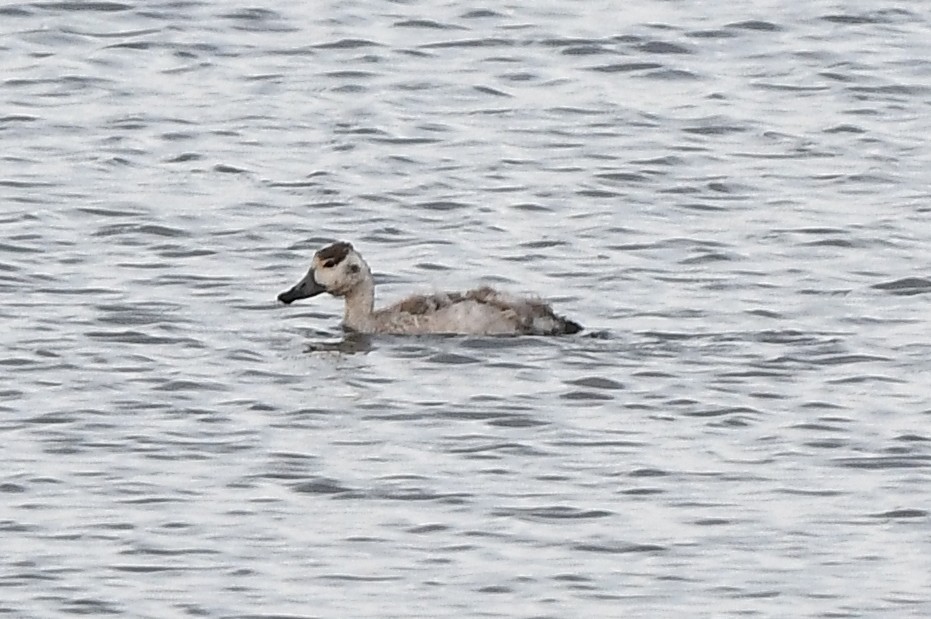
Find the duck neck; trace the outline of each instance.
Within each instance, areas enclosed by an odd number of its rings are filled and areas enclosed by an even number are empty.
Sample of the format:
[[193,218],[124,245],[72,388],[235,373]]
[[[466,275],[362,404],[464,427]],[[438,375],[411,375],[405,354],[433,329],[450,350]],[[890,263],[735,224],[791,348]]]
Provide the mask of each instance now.
[[367,281],[353,289],[345,298],[344,326],[355,331],[366,332],[370,331],[373,320],[374,298],[374,285],[371,281]]

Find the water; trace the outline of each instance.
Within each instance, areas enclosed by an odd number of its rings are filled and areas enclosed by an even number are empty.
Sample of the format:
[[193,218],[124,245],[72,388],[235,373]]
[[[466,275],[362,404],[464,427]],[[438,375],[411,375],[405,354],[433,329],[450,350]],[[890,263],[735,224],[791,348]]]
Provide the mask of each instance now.
[[[0,478],[0,615],[170,617],[653,617],[668,616],[925,617],[931,615],[929,520],[931,212],[931,27],[924,2],[688,3],[539,2],[487,5],[360,1],[343,3],[47,2],[0,6],[0,342],[0,439],[5,466]],[[324,297],[286,308],[274,298],[302,274],[314,250],[334,239],[353,240],[376,270],[380,297],[487,283],[541,295],[588,328],[584,336],[563,338],[343,338],[338,302]]]

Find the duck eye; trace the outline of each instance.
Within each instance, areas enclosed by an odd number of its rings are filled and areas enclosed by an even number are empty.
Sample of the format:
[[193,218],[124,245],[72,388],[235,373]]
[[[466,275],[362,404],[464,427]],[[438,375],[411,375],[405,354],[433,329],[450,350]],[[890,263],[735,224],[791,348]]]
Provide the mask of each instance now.
[[335,265],[335,261],[333,260],[328,260],[323,263],[323,267],[326,268],[331,268]]
[[357,264],[354,264],[350,265],[349,270],[353,273],[358,273],[360,269],[360,268]]

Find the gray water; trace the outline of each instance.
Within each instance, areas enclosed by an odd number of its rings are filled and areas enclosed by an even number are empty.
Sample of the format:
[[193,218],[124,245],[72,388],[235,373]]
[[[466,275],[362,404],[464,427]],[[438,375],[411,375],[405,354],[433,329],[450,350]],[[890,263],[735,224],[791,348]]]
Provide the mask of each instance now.
[[[14,617],[931,617],[931,344],[928,303],[931,298],[931,16],[925,1],[786,2],[546,1],[483,4],[372,1],[252,3],[124,0],[0,5],[0,455],[0,615]],[[486,283],[543,297],[588,329],[567,338],[344,337],[338,300],[320,297],[285,308],[274,297],[302,276],[315,249],[337,238],[353,241],[376,271],[380,299]]]

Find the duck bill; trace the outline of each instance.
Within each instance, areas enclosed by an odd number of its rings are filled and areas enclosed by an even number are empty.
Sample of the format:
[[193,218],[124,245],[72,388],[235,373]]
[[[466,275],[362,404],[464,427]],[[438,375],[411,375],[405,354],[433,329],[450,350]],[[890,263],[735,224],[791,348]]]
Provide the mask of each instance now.
[[303,279],[290,289],[278,295],[277,299],[285,304],[289,304],[297,300],[313,297],[326,291],[325,287],[318,283],[314,278],[314,273],[312,269]]

